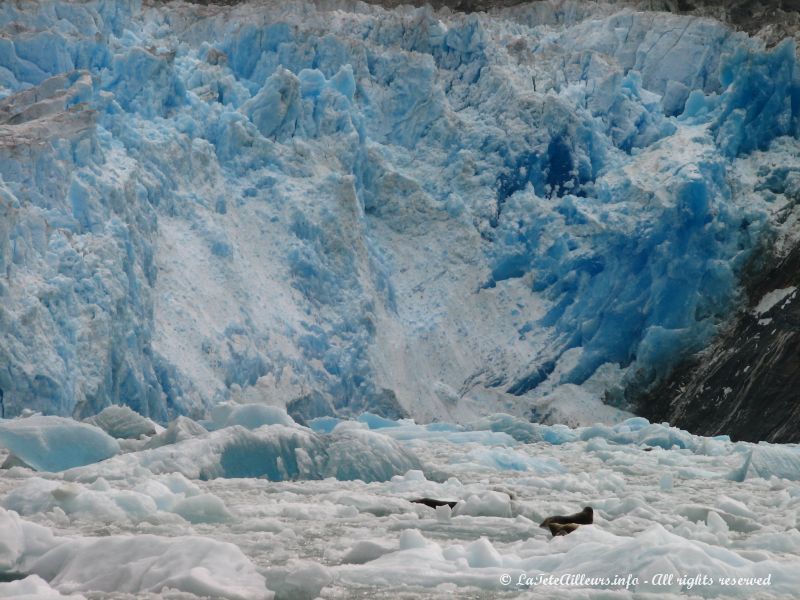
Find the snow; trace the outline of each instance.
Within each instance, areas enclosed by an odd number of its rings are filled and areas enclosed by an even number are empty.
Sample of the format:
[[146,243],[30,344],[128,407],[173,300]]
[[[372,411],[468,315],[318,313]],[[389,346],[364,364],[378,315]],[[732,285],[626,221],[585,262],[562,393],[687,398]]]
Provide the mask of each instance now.
[[[760,316],[770,311],[775,306],[779,304],[791,295],[796,291],[796,287],[790,286],[791,287],[771,291],[765,294],[760,300],[753,310],[756,315]],[[763,319],[758,322],[764,321],[764,324],[768,324],[772,319]]]
[[[623,399],[663,378],[679,360],[702,348],[740,301],[739,278],[753,251],[791,225],[776,208],[791,196],[791,184],[776,192],[777,167],[747,170],[751,156],[778,165],[797,150],[797,59],[791,39],[772,49],[715,21],[627,8],[619,4],[546,1],[487,14],[381,7],[358,3],[247,1],[231,6],[91,2],[2,3],[0,21],[9,31],[0,60],[0,245],[3,307],[0,346],[3,416],[14,417],[26,409],[86,419],[111,405],[125,405],[163,425],[181,414],[201,422],[221,403],[286,407],[299,424],[324,416],[352,417],[367,411],[382,417],[465,423],[498,412],[581,426],[627,419]],[[251,406],[237,423],[253,427],[273,420]]]
[[0,445],[6,448],[28,465],[36,469],[50,471],[58,471],[97,462],[118,453],[120,449],[116,441],[99,428],[62,417],[32,416],[31,417],[9,420],[0,420]]

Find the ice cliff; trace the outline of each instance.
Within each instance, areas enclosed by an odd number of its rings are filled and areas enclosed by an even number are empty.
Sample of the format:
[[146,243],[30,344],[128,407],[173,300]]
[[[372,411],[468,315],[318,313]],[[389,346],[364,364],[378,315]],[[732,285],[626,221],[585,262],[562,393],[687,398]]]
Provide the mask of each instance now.
[[614,410],[592,402],[600,397],[624,407],[626,398],[661,381],[679,361],[706,345],[739,301],[742,271],[798,211],[796,200],[763,184],[798,154],[800,82],[792,40],[771,48],[714,20],[634,10],[604,3],[542,2],[485,15],[384,8],[349,2],[252,2],[230,7],[135,2],[17,2],[0,4],[0,401],[6,418],[27,408],[83,418],[110,404],[125,404],[160,422],[179,413],[200,416],[225,399],[286,405],[297,418],[363,412],[461,421],[498,411],[546,420],[566,397],[605,418]]

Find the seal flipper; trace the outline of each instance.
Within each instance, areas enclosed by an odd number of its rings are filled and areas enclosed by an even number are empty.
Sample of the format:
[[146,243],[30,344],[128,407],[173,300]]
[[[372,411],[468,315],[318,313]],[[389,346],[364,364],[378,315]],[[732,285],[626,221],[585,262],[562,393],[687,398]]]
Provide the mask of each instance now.
[[561,524],[551,522],[547,525],[553,537],[560,536],[564,536],[576,530],[580,525],[575,523]]

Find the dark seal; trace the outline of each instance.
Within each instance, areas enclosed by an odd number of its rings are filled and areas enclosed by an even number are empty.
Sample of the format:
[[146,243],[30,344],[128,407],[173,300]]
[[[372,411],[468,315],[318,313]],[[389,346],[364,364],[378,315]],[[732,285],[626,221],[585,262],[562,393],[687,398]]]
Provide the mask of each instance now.
[[445,501],[428,498],[420,498],[416,499],[411,499],[410,502],[415,503],[423,504],[430,507],[435,509],[436,507],[448,505],[451,509],[457,505],[458,501]]
[[593,509],[587,506],[581,511],[572,515],[562,516],[560,515],[547,517],[539,526],[543,528],[548,528],[551,524],[562,525],[574,524],[579,525],[593,524]]

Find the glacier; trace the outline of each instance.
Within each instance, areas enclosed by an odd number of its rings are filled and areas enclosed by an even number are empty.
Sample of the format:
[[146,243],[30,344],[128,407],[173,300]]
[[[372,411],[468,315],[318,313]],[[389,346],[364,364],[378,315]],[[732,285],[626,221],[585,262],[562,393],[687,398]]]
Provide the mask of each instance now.
[[[739,428],[709,438],[659,421],[660,395],[687,359],[741,361],[721,346],[746,323],[748,357],[790,328],[798,283],[778,257],[800,255],[800,72],[794,40],[773,13],[773,25],[753,37],[713,19],[654,11],[672,2],[545,0],[472,13],[351,0],[245,1],[17,0],[0,6],[0,598],[200,598],[255,599],[508,597],[529,594],[558,598],[794,598],[800,585],[800,445],[738,442]],[[595,519],[567,536],[552,536],[538,522],[592,505]],[[669,415],[679,423],[696,407],[680,404]],[[736,399],[735,381],[708,392]],[[448,500],[435,510],[417,501],[421,497]]]
[[[81,419],[120,403],[162,424],[180,414],[203,420],[220,402],[258,402],[285,407],[299,421],[372,412],[386,417],[465,422],[499,411],[542,421],[564,420],[558,400],[569,397],[580,409],[575,425],[629,418],[630,400],[662,380],[680,359],[704,347],[741,300],[741,275],[797,209],[789,197],[764,188],[798,147],[800,82],[792,39],[772,48],[715,20],[636,10],[622,3],[543,2],[471,15],[408,6],[392,9],[346,1],[280,3],[263,0],[225,6],[119,1],[2,3],[0,16],[0,406],[6,419],[28,409]],[[738,176],[746,160],[756,161],[746,176]]]

